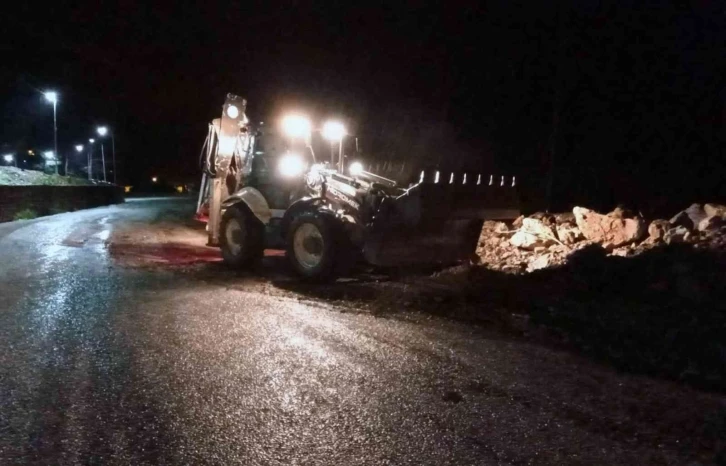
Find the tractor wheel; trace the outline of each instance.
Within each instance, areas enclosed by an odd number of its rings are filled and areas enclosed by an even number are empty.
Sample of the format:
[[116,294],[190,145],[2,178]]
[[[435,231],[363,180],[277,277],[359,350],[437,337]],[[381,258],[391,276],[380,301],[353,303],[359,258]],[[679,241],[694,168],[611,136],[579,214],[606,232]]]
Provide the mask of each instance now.
[[287,244],[286,255],[293,269],[305,279],[316,281],[324,281],[333,279],[337,275],[338,269],[337,264],[341,255],[342,237],[341,228],[333,218],[314,212],[310,211],[301,213],[292,220],[287,232]]
[[223,258],[226,263],[236,268],[250,267],[260,261],[263,255],[264,228],[258,220],[244,207],[230,206],[225,212],[221,220],[220,237],[220,246]]

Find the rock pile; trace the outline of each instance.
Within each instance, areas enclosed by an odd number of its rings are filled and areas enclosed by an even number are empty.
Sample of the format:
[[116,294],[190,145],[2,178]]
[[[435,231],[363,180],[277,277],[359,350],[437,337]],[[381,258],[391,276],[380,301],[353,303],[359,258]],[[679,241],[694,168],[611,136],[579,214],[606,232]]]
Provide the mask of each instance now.
[[708,248],[726,251],[726,206],[715,204],[693,204],[686,209],[673,216],[670,220],[654,219],[649,222],[641,216],[620,208],[604,215],[583,207],[575,207],[571,213],[553,214],[537,213],[527,217],[520,217],[510,224],[492,221],[485,222],[479,241],[477,252],[480,263],[492,269],[513,273],[528,272],[565,263],[573,252],[590,245],[598,245],[612,255],[631,256],[659,245],[678,243],[690,243],[696,248]]

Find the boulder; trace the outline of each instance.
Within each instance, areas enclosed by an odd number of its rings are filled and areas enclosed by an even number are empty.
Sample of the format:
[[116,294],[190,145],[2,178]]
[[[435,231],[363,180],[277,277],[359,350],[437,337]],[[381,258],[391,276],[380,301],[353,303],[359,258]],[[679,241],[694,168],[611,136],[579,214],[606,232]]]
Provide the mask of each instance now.
[[703,206],[704,213],[709,217],[715,216],[723,218],[726,218],[726,205],[708,203]]
[[553,229],[540,220],[531,218],[525,218],[522,222],[522,226],[516,234],[510,239],[510,243],[515,246],[522,249],[533,250],[537,247],[546,247],[556,243],[556,237]]
[[[703,208],[700,204],[694,203],[682,212],[686,214],[690,221],[690,225],[681,225],[691,229],[696,229],[701,221],[707,217],[706,213]],[[674,218],[678,217],[681,214],[679,213]]]
[[693,223],[688,215],[685,211],[681,211],[670,219],[669,223],[671,227],[684,227],[688,229],[693,229],[694,227]]
[[678,226],[667,231],[664,236],[664,241],[668,244],[678,243],[686,241],[690,239],[691,233],[688,229],[682,226]]
[[579,229],[586,239],[601,243],[605,248],[610,249],[625,245],[638,240],[644,236],[646,231],[645,224],[642,218],[638,217],[632,218],[617,218],[606,215],[599,214],[589,209],[578,207],[574,207],[573,212]]
[[541,255],[532,260],[527,266],[526,271],[529,272],[546,268],[550,265],[550,256],[546,255]]
[[[578,228],[574,223],[562,223],[563,224],[558,224],[556,228],[557,236],[561,242],[567,245],[571,245],[576,243],[584,238],[582,234]],[[574,222],[574,216],[572,221]]]
[[534,219],[540,221],[546,225],[551,225],[555,224],[556,220],[555,215],[545,212],[535,212],[529,216],[530,219]]
[[619,248],[615,249],[610,253],[612,256],[625,257],[632,255],[632,251],[626,247],[621,247],[623,248]]
[[500,235],[504,234],[508,234],[510,231],[506,224],[503,222],[496,222],[493,227],[494,234],[495,233]]
[[617,206],[614,210],[608,213],[607,216],[614,218],[620,219],[631,218],[635,217],[635,216],[632,211],[628,210],[621,206]]
[[667,221],[662,219],[658,219],[653,221],[652,221],[648,227],[648,240],[651,242],[656,242],[661,241],[665,238],[665,233],[671,228],[671,224]]
[[574,214],[570,212],[564,212],[566,213],[561,213],[555,214],[555,220],[558,225],[561,224],[569,223],[574,225],[576,220],[575,219]]
[[547,246],[548,242],[547,241],[531,233],[524,231],[519,231],[514,234],[510,240],[510,243],[514,246],[518,248],[529,250],[533,250],[537,247]]
[[707,217],[700,221],[697,227],[698,231],[704,232],[717,230],[726,225],[726,219],[718,215],[712,215]]

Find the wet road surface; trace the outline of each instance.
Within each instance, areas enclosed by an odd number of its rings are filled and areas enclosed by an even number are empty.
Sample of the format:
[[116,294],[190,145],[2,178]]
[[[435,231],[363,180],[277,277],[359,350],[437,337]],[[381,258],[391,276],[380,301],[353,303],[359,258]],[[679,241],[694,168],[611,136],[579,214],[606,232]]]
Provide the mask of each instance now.
[[708,463],[719,439],[712,439],[712,415],[725,407],[724,398],[662,381],[618,374],[577,356],[458,323],[409,313],[386,319],[288,293],[268,293],[263,280],[231,274],[225,283],[171,267],[130,267],[119,264],[108,253],[113,231],[192,211],[189,200],[144,200],[123,205],[0,225],[0,464],[316,464],[325,465],[410,464],[684,464],[693,459]]

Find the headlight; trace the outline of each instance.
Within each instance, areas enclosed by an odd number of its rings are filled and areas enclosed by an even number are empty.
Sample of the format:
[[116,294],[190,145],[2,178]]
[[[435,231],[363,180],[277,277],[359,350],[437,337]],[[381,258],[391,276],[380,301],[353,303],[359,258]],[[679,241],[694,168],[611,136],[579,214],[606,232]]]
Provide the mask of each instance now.
[[305,166],[303,159],[300,155],[296,154],[287,154],[281,158],[278,164],[278,168],[280,173],[283,177],[290,178],[298,176],[302,174],[304,170]]
[[239,110],[237,106],[233,105],[229,105],[226,110],[227,116],[233,119],[236,119],[239,115]]
[[336,121],[329,121],[324,124],[322,129],[322,133],[324,138],[332,142],[337,142],[341,141],[346,134],[345,126],[341,123]]
[[309,138],[311,130],[311,124],[309,119],[302,115],[292,114],[283,118],[282,123],[282,128],[284,132],[288,137],[299,138]]
[[351,163],[348,170],[350,175],[355,177],[356,176],[360,175],[363,171],[363,165],[359,162],[355,162]]

